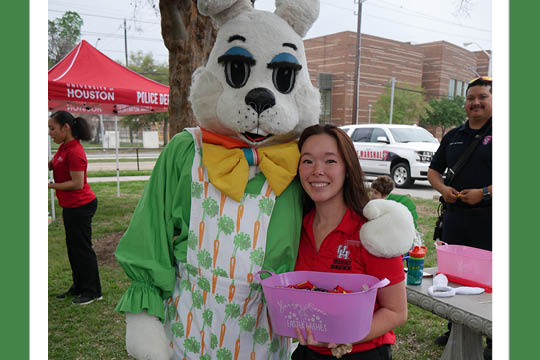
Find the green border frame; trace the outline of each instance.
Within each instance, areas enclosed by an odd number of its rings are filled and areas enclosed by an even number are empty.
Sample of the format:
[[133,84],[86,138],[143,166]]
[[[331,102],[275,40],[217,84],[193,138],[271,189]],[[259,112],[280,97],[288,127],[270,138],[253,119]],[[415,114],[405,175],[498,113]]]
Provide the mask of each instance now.
[[29,358],[29,1],[12,1],[3,5],[4,15],[0,25],[0,33],[2,33],[2,67],[3,85],[0,89],[0,97],[2,101],[3,134],[0,149],[2,168],[2,204],[0,208],[1,250],[0,272],[2,281],[2,294],[0,304],[2,310],[2,324],[0,328],[1,350],[2,358],[23,359]]
[[538,229],[532,225],[538,222],[538,212],[533,208],[540,200],[538,185],[540,174],[539,167],[536,163],[540,152],[537,139],[540,134],[540,123],[535,105],[538,104],[539,90],[533,75],[537,72],[540,61],[540,52],[537,39],[538,29],[536,25],[539,19],[540,7],[539,2],[519,1],[509,1],[510,13],[509,81],[510,123],[510,183],[509,187],[510,223],[510,273],[509,296],[510,304],[509,335],[510,359],[526,359],[538,356],[536,349],[540,329],[538,319],[538,284],[540,245]]

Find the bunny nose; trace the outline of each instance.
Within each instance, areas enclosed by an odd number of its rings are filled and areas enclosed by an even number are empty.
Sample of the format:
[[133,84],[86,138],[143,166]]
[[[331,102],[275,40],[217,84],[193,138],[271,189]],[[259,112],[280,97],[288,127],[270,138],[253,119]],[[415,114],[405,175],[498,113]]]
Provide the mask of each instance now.
[[259,114],[275,105],[275,98],[272,92],[265,88],[255,88],[248,92],[245,98],[245,103],[251,107]]

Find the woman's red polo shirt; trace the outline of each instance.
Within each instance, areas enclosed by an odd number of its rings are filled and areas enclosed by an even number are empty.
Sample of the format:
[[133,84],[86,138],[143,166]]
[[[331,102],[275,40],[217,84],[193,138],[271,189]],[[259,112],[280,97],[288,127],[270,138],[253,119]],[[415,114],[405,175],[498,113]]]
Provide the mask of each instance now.
[[71,178],[70,171],[84,171],[84,184],[82,189],[78,190],[56,190],[56,194],[60,206],[64,208],[75,208],[87,204],[96,198],[87,181],[87,160],[86,155],[82,146],[78,140],[74,139],[66,144],[62,143],[58,149],[52,160],[53,175],[55,183],[60,183],[72,180]]
[[[303,218],[301,237],[295,271],[312,271],[369,274],[380,279],[386,278],[390,281],[390,285],[398,283],[405,279],[402,260],[401,256],[390,258],[380,258],[369,253],[362,245],[359,239],[359,230],[367,220],[350,209],[347,210],[341,222],[323,241],[318,252],[315,245],[313,231],[313,223],[315,212],[315,207]],[[394,344],[396,338],[392,330],[385,334],[370,341],[353,346],[353,353],[372,349],[385,344]],[[309,346],[312,350],[325,354],[331,355],[331,349]],[[376,302],[374,310],[379,309],[379,304]]]

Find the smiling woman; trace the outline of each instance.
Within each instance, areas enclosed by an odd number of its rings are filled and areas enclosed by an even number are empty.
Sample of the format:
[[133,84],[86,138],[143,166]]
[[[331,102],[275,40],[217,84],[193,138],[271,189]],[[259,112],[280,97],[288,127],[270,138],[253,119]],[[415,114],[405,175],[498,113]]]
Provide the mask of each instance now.
[[407,305],[402,261],[400,256],[392,257],[379,257],[372,254],[363,246],[359,236],[360,230],[367,221],[363,214],[364,207],[368,201],[368,194],[363,182],[364,176],[359,164],[352,141],[344,131],[332,125],[312,125],[304,130],[299,140],[300,159],[298,172],[301,184],[309,198],[305,211],[295,271],[309,271],[351,273],[372,275],[382,280],[386,278],[390,280],[390,285],[379,290],[369,334],[364,338],[350,344],[323,343],[316,340],[310,329],[306,328],[305,336],[297,327],[299,345],[292,356],[292,360],[331,359],[349,352],[348,359],[392,359],[391,346],[395,341],[395,336],[392,330],[405,322],[407,318]]

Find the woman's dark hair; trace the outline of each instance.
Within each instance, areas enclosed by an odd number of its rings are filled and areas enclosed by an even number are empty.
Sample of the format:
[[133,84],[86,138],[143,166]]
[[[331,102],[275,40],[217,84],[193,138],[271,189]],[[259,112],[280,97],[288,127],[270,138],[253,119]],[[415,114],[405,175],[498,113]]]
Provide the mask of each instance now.
[[[353,142],[350,138],[344,131],[332,124],[318,124],[306,128],[300,136],[298,143],[299,152],[303,145],[308,138],[314,135],[326,134],[332,137],[336,140],[338,148],[346,166],[346,175],[344,184],[343,193],[345,204],[356,212],[357,214],[362,215],[363,209],[369,200],[368,193],[365,186],[365,181],[364,174],[361,168]],[[304,191],[304,213],[308,212],[314,207],[314,203]]]
[[395,186],[395,184],[393,180],[388,176],[384,175],[385,176],[380,176],[375,179],[371,184],[371,188],[376,190],[381,193],[385,197],[391,193]]
[[70,127],[72,132],[72,136],[77,139],[86,141],[91,139],[92,135],[89,124],[85,118],[79,117],[75,118],[72,114],[64,110],[60,110],[52,114],[50,118],[54,119],[60,126],[65,126],[63,125],[67,123]]

